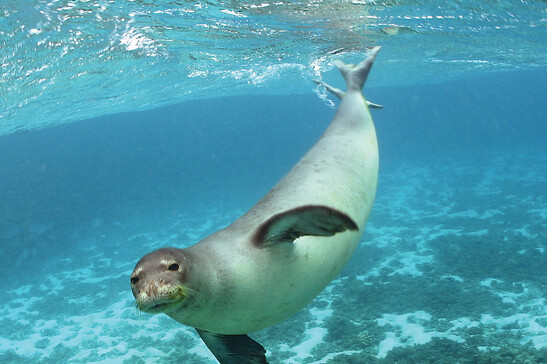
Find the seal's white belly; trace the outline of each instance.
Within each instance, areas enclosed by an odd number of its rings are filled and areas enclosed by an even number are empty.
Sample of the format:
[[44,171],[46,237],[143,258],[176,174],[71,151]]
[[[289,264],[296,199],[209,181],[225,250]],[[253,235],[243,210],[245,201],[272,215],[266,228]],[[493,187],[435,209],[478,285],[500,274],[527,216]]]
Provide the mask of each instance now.
[[[263,265],[248,268],[256,274],[243,276],[243,272],[238,273],[241,281],[245,280],[248,282],[239,289],[239,297],[234,302],[233,309],[242,312],[237,316],[245,318],[243,322],[234,322],[234,327],[225,327],[229,331],[253,332],[282,321],[296,313],[308,304],[336,277],[348,260],[359,242],[361,233],[357,232],[344,232],[332,237],[303,237],[298,239],[292,247],[277,246],[268,253],[263,255]],[[275,267],[265,272],[263,266]]]

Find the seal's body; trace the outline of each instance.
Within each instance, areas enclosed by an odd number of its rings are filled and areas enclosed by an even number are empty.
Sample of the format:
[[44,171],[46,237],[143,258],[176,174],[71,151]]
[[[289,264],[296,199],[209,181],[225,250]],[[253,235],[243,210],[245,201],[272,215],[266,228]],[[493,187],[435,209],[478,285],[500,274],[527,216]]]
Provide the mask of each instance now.
[[132,288],[139,308],[146,312],[157,313],[162,312],[179,322],[196,328],[207,345],[221,363],[266,363],[264,349],[246,335],[284,320],[305,306],[331,282],[344,266],[357,246],[370,213],[376,190],[378,171],[378,149],[375,131],[369,109],[361,91],[379,47],[375,47],[368,58],[357,66],[337,64],[346,80],[347,92],[323,85],[342,99],[336,115],[322,137],[278,184],[249,211],[230,225],[186,249],[164,248],[146,255],[137,265],[131,277]]

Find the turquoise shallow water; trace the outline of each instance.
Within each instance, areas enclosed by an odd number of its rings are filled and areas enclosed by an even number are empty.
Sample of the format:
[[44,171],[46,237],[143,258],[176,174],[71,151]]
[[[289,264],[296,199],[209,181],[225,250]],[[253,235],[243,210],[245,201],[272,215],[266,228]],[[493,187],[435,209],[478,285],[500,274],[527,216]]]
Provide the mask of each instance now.
[[138,314],[129,288],[129,275],[140,256],[163,246],[185,247],[232,222],[268,191],[319,137],[336,110],[310,80],[320,77],[339,87],[342,78],[328,64],[335,59],[360,60],[369,45],[383,44],[364,94],[386,108],[373,111],[380,145],[381,164],[377,200],[360,246],[343,272],[316,300],[290,320],[251,335],[266,347],[271,363],[542,363],[547,361],[547,158],[545,38],[545,10],[542,2],[456,2],[440,9],[430,2],[279,2],[269,5],[247,2],[7,2],[0,4],[1,77],[0,82],[0,322],[0,363],[215,363],[195,332],[161,315]]
[[[15,131],[33,129],[114,113],[143,110],[193,99],[240,95],[308,93],[316,88],[312,80],[322,78],[334,59],[359,62],[367,46],[383,44],[381,67],[369,81],[369,86],[404,85],[438,82],[494,72],[544,68],[547,61],[545,42],[546,9],[543,1],[456,1],[440,4],[429,0],[393,1],[320,0],[306,1],[250,1],[228,0],[193,1],[138,1],[4,0],[0,5],[0,122],[0,135]],[[338,75],[334,74],[326,81],[336,82]]]

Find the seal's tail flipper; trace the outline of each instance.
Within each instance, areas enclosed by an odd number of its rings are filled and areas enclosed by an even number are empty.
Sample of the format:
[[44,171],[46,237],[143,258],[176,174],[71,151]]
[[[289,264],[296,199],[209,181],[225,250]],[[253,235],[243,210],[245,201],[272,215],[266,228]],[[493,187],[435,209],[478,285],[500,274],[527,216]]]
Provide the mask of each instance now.
[[381,109],[385,106],[379,104],[371,103],[373,102],[366,101],[367,104],[369,108],[376,109]]
[[357,91],[361,92],[377,54],[381,47],[377,46],[373,47],[368,57],[363,61],[357,65],[346,64],[339,60],[335,61],[335,65],[340,71],[345,78],[347,87],[347,91]]
[[342,99],[345,94],[345,92],[326,83],[322,81],[316,80],[314,80],[314,82],[323,87],[336,96],[340,99]]
[[[357,65],[350,64],[346,64],[339,60],[334,62],[335,65],[340,71],[346,80],[347,92],[354,91],[361,92],[376,56],[381,47],[377,46],[373,47],[368,57],[363,61]],[[324,87],[340,99],[342,99],[345,94],[345,92],[329,85],[321,81],[314,81]],[[380,109],[384,106],[367,101],[368,108]]]

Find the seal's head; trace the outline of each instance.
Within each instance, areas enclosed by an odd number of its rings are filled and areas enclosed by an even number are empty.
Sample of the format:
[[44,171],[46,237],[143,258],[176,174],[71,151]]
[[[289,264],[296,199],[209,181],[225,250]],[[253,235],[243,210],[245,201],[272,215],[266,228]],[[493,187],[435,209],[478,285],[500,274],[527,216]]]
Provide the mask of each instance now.
[[138,308],[142,311],[149,313],[157,313],[168,312],[180,306],[193,291],[187,286],[187,276],[189,272],[188,256],[182,249],[170,248],[163,248],[150,253],[144,256],[137,264],[130,278],[132,290]]

